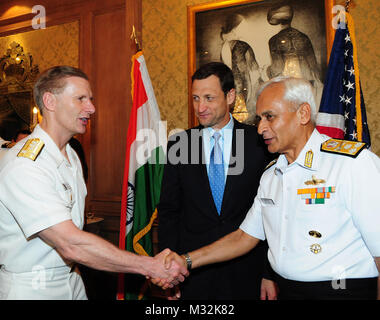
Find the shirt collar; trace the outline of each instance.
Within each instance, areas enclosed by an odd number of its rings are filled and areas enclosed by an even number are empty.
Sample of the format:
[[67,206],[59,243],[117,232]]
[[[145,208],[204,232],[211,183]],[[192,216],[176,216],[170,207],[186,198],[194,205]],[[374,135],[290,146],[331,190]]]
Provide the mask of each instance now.
[[[312,134],[309,139],[292,165],[296,164],[310,170],[317,171],[320,165],[320,159],[319,154],[321,143],[326,140],[323,135],[321,135],[315,128]],[[280,170],[282,173],[288,166],[288,162],[285,155],[281,154],[277,162],[276,161],[275,169]]]
[[[45,145],[44,147],[45,151],[46,152],[55,160],[57,167],[57,168],[63,163],[67,160],[60,151],[58,147],[49,134],[45,131],[37,124],[32,134],[31,133],[31,138],[40,138]],[[70,148],[69,143],[67,143],[66,146],[66,151],[68,155],[70,160],[72,159],[71,150],[71,146]]]
[[[224,135],[225,137],[226,132],[231,133],[234,126],[234,121],[232,116],[230,112],[229,114],[230,119],[229,121],[223,128],[219,130],[219,132],[221,135],[221,140],[224,140]],[[210,139],[214,134],[216,130],[211,127],[207,127],[205,131],[206,131]]]

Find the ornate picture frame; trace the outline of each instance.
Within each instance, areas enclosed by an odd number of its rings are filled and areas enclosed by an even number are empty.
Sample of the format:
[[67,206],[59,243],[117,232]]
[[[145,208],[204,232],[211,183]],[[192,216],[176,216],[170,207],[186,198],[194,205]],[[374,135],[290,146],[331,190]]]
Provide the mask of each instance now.
[[234,73],[237,95],[236,102],[232,113],[236,119],[250,124],[255,112],[254,93],[256,88],[260,83],[280,74],[292,75],[305,77],[311,81],[315,88],[316,100],[320,99],[323,87],[323,82],[333,41],[334,33],[332,26],[332,16],[333,0],[228,0],[198,5],[188,6],[188,78],[189,100],[189,127],[195,126],[197,122],[192,106],[191,83],[191,76],[200,65],[212,61],[221,61],[230,66]]
[[34,104],[33,95],[33,86],[39,73],[38,65],[34,65],[31,53],[24,52],[24,48],[18,43],[13,41],[7,49],[5,54],[0,57],[0,119],[3,121],[14,122],[18,123],[17,127],[32,129],[36,123],[37,115],[33,113]]

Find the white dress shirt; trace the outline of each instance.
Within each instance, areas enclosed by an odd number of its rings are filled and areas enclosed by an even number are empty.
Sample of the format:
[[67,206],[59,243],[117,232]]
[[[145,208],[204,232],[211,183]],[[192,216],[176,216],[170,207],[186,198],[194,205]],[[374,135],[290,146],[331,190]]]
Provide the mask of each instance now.
[[[218,130],[221,135],[219,142],[221,148],[223,152],[223,162],[224,166],[225,178],[226,180],[230,160],[232,144],[232,138],[233,134],[234,122],[233,118],[230,113],[230,120],[222,129]],[[207,174],[209,172],[210,155],[215,143],[214,139],[212,138],[215,132],[214,128],[208,127],[202,130],[203,148],[205,157],[204,157],[207,169]]]

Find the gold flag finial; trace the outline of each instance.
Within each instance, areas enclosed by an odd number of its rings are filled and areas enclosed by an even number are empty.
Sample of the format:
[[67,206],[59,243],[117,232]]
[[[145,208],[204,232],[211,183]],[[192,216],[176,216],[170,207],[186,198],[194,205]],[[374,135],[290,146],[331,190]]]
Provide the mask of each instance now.
[[137,51],[140,51],[141,49],[140,43],[139,43],[136,32],[134,24],[132,28],[132,33],[130,37],[133,41],[134,39],[137,49]]
[[349,12],[349,8],[350,6],[351,0],[346,0],[345,3],[345,11],[348,12]]
[[345,11],[348,12],[349,12],[350,9],[354,9],[356,6],[356,4],[354,0],[345,0]]

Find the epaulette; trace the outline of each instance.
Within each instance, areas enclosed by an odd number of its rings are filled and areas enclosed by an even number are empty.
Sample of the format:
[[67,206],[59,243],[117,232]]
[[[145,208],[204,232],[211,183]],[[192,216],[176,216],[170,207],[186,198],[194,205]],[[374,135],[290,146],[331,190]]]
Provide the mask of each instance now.
[[321,144],[321,146],[320,150],[324,152],[337,154],[349,156],[355,158],[359,155],[362,150],[366,148],[366,143],[355,141],[351,141],[339,139],[329,139]]
[[17,155],[17,157],[24,157],[32,160],[35,161],[44,146],[44,142],[42,141],[38,138],[31,138],[33,139],[28,139],[22,148]]
[[276,158],[275,160],[273,160],[265,167],[264,171],[268,169],[275,164],[276,164],[277,160]]

